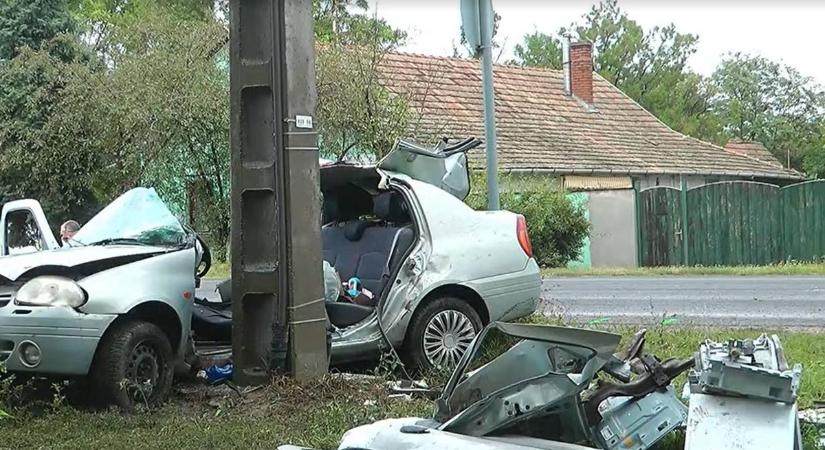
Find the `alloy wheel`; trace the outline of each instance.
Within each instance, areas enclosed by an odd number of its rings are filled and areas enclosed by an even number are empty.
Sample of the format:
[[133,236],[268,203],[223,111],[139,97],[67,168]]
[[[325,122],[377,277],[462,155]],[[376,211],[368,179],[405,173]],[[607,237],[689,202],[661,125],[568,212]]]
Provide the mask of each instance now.
[[476,331],[471,320],[464,313],[449,308],[434,315],[425,328],[423,345],[425,354],[430,364],[436,368],[454,367],[465,353],[476,335]]

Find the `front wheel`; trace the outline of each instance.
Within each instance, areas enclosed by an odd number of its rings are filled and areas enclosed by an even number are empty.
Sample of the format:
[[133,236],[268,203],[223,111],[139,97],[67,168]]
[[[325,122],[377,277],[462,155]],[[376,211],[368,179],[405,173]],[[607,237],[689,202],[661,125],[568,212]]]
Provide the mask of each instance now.
[[422,370],[441,370],[454,368],[482,327],[481,318],[468,302],[455,297],[440,297],[429,302],[414,315],[407,333],[406,344],[408,355],[413,366]]
[[153,406],[165,402],[171,389],[174,370],[173,353],[170,343],[164,332],[154,324],[141,321],[130,321],[118,324],[104,336],[100,343],[92,371],[92,380],[103,402],[116,405],[126,410],[131,410],[137,405]]

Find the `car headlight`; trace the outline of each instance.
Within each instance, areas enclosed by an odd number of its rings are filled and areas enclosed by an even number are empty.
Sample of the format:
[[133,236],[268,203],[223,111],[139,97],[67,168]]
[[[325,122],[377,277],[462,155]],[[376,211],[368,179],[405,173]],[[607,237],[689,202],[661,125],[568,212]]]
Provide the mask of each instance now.
[[84,290],[74,281],[68,278],[56,276],[41,276],[32,279],[23,285],[16,293],[14,303],[23,306],[51,306],[58,307],[62,306],[76,308],[81,306],[87,301],[87,296]]

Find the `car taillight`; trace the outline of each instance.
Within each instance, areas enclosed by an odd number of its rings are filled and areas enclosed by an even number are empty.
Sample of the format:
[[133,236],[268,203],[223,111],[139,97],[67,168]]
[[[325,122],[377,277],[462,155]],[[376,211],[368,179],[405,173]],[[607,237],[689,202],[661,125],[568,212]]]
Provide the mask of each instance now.
[[532,247],[528,233],[526,219],[521,215],[517,215],[517,238],[520,245],[523,250],[528,257],[532,257],[533,255]]

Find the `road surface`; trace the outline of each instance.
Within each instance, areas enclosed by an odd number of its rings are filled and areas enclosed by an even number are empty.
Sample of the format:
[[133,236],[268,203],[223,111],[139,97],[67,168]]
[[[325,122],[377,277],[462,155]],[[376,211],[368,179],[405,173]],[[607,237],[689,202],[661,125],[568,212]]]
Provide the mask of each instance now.
[[[766,276],[756,277],[726,276],[674,277],[657,276],[653,277],[582,277],[546,279],[543,284],[542,301],[539,311],[549,316],[560,317],[567,321],[579,322],[596,321],[619,324],[655,324],[667,317],[681,325],[797,328],[802,329],[825,329],[825,277],[803,276]],[[215,288],[217,280],[204,280],[198,296],[216,299]]]
[[805,276],[771,276],[751,277],[725,276],[659,277],[587,277],[546,279],[543,284],[541,312],[549,316],[557,316],[578,322],[597,321],[612,323],[649,324],[661,322],[665,316],[682,325],[802,328],[825,328],[825,277]]

